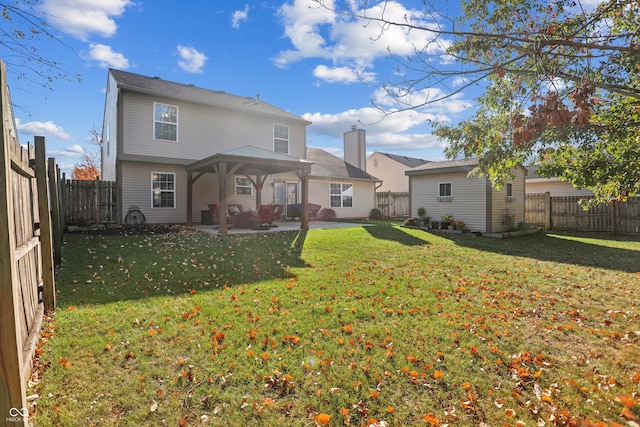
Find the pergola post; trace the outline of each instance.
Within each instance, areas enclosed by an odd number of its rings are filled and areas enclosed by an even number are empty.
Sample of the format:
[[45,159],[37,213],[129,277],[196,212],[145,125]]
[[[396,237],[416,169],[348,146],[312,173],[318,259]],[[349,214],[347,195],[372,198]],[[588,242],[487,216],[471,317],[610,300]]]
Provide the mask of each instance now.
[[187,173],[187,219],[186,217],[187,226],[193,226],[193,214],[192,210],[193,204],[193,172],[189,171]]
[[301,173],[302,188],[301,191],[302,198],[301,221],[301,230],[309,230],[308,202],[309,204],[309,174],[306,170]]
[[218,169],[219,197],[220,201],[219,208],[219,226],[218,233],[222,235],[226,235],[228,230],[227,229],[227,165],[225,161],[219,162]]

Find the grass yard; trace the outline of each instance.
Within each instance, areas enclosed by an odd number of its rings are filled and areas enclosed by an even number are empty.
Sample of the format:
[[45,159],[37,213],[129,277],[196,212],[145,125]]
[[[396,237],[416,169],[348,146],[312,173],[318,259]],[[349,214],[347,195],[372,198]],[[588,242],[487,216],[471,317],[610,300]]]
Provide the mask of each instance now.
[[632,426],[640,417],[640,241],[543,234],[503,241],[464,235],[438,235],[379,221],[375,226],[219,237],[186,230],[167,234],[118,236],[66,235],[63,267],[57,275],[59,309],[47,323],[38,351],[40,362],[32,392],[41,395],[30,412],[35,426],[346,426]]

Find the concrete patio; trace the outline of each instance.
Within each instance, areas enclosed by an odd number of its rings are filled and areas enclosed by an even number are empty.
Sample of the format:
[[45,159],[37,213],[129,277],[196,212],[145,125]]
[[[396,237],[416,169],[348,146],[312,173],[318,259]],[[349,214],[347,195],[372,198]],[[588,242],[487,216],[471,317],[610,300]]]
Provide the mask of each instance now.
[[[279,232],[284,231],[300,231],[300,221],[274,221],[275,227],[271,227],[264,229],[260,229],[256,230],[252,229],[236,228],[231,228],[226,231],[228,235],[238,234],[259,233]],[[342,228],[368,226],[373,224],[359,223],[353,223],[334,221],[309,221],[309,229],[319,229]],[[196,225],[195,228],[201,231],[213,234],[218,234],[218,225]]]

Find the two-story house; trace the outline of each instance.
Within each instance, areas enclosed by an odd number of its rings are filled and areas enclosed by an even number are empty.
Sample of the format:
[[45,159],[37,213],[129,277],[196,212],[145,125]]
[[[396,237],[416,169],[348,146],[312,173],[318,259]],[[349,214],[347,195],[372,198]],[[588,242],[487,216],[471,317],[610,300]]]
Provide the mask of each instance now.
[[409,180],[405,173],[405,171],[415,168],[429,162],[428,160],[406,156],[384,153],[375,151],[366,158],[366,170],[382,180],[383,182],[378,191],[383,192],[409,192]]
[[200,223],[200,213],[213,203],[242,205],[249,210],[260,204],[316,203],[334,210],[338,218],[366,217],[375,205],[375,187],[378,179],[325,152],[321,155],[306,146],[306,127],[312,123],[263,101],[258,97],[244,97],[142,75],[111,69],[108,73],[102,135],[102,179],[117,181],[121,223],[132,206],[138,208],[148,223]]

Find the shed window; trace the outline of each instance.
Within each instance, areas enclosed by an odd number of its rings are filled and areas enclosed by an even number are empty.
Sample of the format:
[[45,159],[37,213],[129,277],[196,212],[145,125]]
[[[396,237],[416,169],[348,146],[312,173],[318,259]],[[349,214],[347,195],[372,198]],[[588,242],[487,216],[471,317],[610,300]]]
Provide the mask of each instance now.
[[439,202],[448,202],[452,201],[453,196],[452,195],[452,183],[450,182],[445,182],[443,183],[439,183],[439,189],[438,198],[437,198]]
[[516,199],[513,195],[513,188],[512,183],[507,183],[506,186],[506,197],[505,199],[507,203],[512,203],[516,201]]
[[353,207],[353,185],[349,183],[330,183],[330,203],[332,208],[337,207]]
[[175,208],[175,173],[152,172],[151,176],[152,198],[152,208]]
[[154,103],[154,139],[160,140],[177,141],[178,111],[178,107],[170,105],[158,103]]

